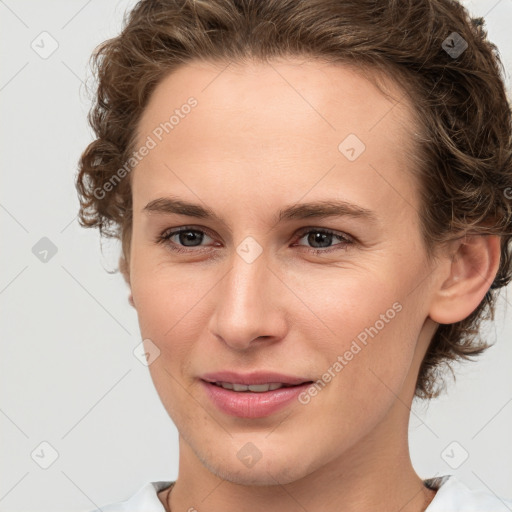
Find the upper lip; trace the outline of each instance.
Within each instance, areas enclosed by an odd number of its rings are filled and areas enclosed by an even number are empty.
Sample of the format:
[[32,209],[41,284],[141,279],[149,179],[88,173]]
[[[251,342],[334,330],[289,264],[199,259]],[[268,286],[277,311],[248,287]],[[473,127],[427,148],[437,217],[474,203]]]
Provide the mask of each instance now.
[[206,373],[199,377],[203,380],[211,382],[222,382],[235,383],[247,385],[252,385],[274,383],[279,383],[291,385],[301,384],[307,382],[311,382],[311,379],[292,376],[274,372],[262,371],[256,371],[245,374],[229,371],[221,371],[217,372]]

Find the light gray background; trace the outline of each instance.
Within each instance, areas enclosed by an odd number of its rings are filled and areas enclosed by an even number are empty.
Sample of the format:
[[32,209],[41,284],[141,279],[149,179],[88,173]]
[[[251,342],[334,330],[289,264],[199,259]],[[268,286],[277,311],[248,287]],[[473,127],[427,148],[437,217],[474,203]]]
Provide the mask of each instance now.
[[[91,103],[81,82],[90,74],[86,63],[96,44],[118,33],[124,12],[134,1],[0,1],[1,70],[0,75],[2,185],[0,189],[0,215],[2,235],[0,294],[2,341],[0,423],[3,444],[0,460],[0,511],[83,511],[129,497],[146,482],[177,478],[177,432],[159,400],[146,367],[132,354],[140,339],[136,314],[127,301],[128,290],[120,274],[106,273],[116,268],[119,243],[105,242],[102,254],[97,231],[80,228],[76,220],[78,204],[74,183],[78,157],[93,137],[85,119]],[[495,323],[488,333],[497,344],[475,363],[459,368],[457,384],[449,386],[449,394],[427,405],[414,405],[410,433],[411,452],[416,471],[423,477],[454,473],[469,486],[482,488],[512,499],[512,444],[510,440],[512,421],[512,325],[510,296],[502,295]],[[512,0],[464,2],[473,14],[485,17],[491,40],[497,44],[507,69],[507,86],[510,91],[512,62]],[[46,30],[59,44],[55,52],[44,60],[30,46]],[[57,247],[57,253],[44,264],[31,250],[45,236]],[[39,465],[51,462],[51,449],[40,443],[48,442],[59,456],[46,470]],[[52,42],[45,39],[46,51]]]

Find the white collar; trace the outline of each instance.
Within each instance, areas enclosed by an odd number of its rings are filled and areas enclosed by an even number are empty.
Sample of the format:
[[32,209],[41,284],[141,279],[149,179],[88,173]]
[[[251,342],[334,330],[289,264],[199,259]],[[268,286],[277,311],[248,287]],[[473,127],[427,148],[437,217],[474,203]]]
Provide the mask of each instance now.
[[[431,482],[438,489],[434,498],[425,512],[510,512],[512,508],[512,500],[502,499],[488,491],[470,489],[453,475],[443,475],[443,476],[426,480]],[[171,485],[172,481],[156,481],[145,483],[132,497],[125,501],[100,507],[103,512],[158,512],[165,512],[165,509],[159,499],[157,493]]]

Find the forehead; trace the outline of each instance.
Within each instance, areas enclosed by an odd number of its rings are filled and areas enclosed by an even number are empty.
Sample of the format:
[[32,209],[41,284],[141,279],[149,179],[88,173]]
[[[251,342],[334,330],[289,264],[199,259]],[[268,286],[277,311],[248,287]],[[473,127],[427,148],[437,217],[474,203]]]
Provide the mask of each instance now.
[[341,183],[349,190],[381,184],[380,197],[385,192],[382,186],[386,181],[398,194],[410,195],[410,188],[414,187],[408,167],[414,124],[411,107],[401,90],[391,81],[384,83],[391,97],[384,95],[371,80],[350,66],[307,60],[290,59],[266,63],[226,63],[194,62],[184,65],[166,76],[155,88],[138,125],[136,148],[142,147],[150,137],[155,144],[133,171],[133,187],[147,197],[162,189],[178,187],[190,196],[180,177],[185,177],[195,187],[209,188],[218,192],[219,180],[246,190],[296,191],[293,195],[311,188],[315,179],[321,179],[324,187],[339,189]]

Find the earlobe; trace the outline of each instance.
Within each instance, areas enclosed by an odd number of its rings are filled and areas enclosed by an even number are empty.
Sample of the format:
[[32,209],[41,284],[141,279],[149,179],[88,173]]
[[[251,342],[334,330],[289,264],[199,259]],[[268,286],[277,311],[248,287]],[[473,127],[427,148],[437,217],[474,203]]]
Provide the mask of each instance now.
[[458,322],[468,317],[480,304],[495,278],[499,267],[500,257],[500,237],[496,235],[468,235],[456,242],[454,250],[451,254],[451,262],[448,275],[442,280],[434,295],[429,312],[430,318],[440,324],[449,324]]

